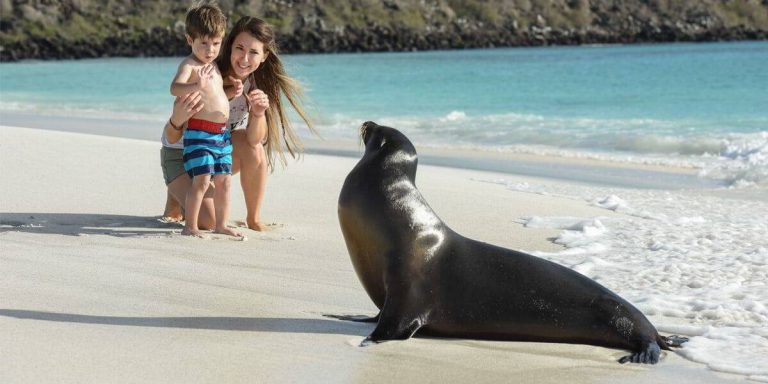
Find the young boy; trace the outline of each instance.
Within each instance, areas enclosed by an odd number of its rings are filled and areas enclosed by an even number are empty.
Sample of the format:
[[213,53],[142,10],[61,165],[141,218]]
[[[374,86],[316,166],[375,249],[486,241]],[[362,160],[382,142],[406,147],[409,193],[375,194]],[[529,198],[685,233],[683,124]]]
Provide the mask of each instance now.
[[[193,178],[192,185],[187,194],[185,204],[185,227],[181,234],[202,237],[198,224],[198,216],[204,196],[210,184],[212,174],[214,183],[215,227],[214,232],[233,236],[242,237],[240,233],[226,226],[229,214],[232,158],[231,134],[225,128],[229,115],[229,103],[223,89],[222,77],[214,62],[219,53],[226,27],[226,18],[218,6],[205,4],[194,7],[186,15],[186,37],[193,53],[182,61],[171,86],[171,94],[178,97],[197,91],[201,94],[204,107],[189,120],[183,135],[184,150],[183,157],[185,171]],[[173,126],[178,130],[182,128]]]

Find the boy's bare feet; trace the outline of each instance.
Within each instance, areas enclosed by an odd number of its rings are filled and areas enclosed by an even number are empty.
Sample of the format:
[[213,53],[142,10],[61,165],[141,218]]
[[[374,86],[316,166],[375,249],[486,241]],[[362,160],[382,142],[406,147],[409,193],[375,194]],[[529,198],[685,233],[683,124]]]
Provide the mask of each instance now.
[[182,230],[181,234],[187,236],[197,237],[200,238],[204,238],[204,237],[203,233],[198,230],[196,230],[190,229],[186,227]]
[[228,227],[225,227],[221,228],[216,228],[214,232],[219,234],[223,234],[232,236],[237,237],[243,237],[243,234]]
[[263,232],[270,231],[271,229],[268,225],[261,222],[253,221],[247,221],[247,227],[252,230],[257,231]]

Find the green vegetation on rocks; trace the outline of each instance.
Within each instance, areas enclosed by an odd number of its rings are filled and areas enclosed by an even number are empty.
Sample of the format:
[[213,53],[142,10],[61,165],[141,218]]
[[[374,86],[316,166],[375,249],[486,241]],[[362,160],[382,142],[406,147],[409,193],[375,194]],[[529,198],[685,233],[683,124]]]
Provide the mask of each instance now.
[[[282,50],[290,52],[328,52],[391,51],[562,44],[739,40],[768,39],[768,0],[550,0],[355,0],[343,1],[321,0],[220,0],[219,4],[232,22],[244,14],[263,18],[276,26]],[[153,0],[0,0],[0,60],[81,58],[111,56],[161,56],[186,54],[188,50],[183,39],[183,23],[185,12],[194,1]]]

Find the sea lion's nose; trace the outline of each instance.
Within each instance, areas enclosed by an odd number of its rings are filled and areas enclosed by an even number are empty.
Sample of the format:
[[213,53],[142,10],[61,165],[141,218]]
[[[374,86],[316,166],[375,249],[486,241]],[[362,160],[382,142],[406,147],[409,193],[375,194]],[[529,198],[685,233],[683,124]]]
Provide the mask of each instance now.
[[371,121],[366,121],[361,125],[360,130],[360,136],[364,144],[366,141],[366,135],[368,132],[369,128],[372,128],[377,126],[377,124]]

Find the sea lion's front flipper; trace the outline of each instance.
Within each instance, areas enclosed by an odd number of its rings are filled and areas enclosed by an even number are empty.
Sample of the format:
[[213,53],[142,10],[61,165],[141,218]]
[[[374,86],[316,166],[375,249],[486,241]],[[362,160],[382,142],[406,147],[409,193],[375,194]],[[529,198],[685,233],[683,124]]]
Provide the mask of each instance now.
[[408,294],[407,289],[403,289],[388,287],[387,294],[384,305],[379,315],[379,320],[376,327],[372,333],[363,341],[362,345],[366,345],[373,341],[377,343],[390,340],[404,340],[409,338],[421,328],[426,322],[426,311],[418,304],[413,296]]

